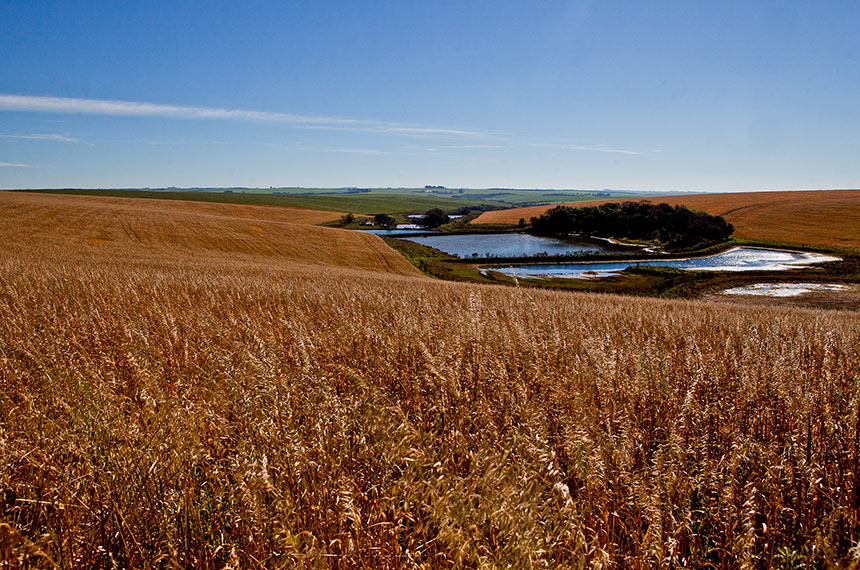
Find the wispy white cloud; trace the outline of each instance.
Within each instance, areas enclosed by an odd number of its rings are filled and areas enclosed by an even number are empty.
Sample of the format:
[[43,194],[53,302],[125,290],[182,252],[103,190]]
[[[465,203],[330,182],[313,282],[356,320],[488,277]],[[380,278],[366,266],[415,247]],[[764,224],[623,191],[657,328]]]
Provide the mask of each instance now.
[[314,152],[341,153],[356,154],[374,156],[392,155],[403,156],[429,156],[433,155],[437,156],[450,154],[441,152],[437,148],[431,147],[406,146],[389,149],[380,149],[356,147],[330,147],[293,145],[291,148],[298,150],[302,150]]
[[385,132],[413,135],[445,135],[468,136],[485,136],[488,134],[477,131],[454,129],[415,127],[388,127]]
[[647,155],[647,152],[624,149],[613,148],[602,145],[570,145],[565,147],[569,150],[586,151],[622,154],[629,155]]
[[365,124],[374,124],[374,122],[343,118],[307,116],[284,113],[188,106],[169,105],[145,102],[88,99],[0,94],[0,110],[68,114],[126,116],[143,116],[192,119],[231,119],[302,124],[356,125]]
[[353,148],[326,148],[324,152],[343,153],[357,154],[372,155],[385,155],[390,154],[392,152],[375,149]]
[[26,134],[22,135],[18,134],[0,134],[0,138],[29,140],[52,141],[59,142],[76,143],[81,142],[78,139],[61,134]]
[[472,150],[495,149],[508,149],[517,148],[507,144],[465,144],[461,145],[448,145],[444,148],[453,149],[468,149]]
[[642,156],[651,154],[651,152],[612,147],[602,144],[571,144],[560,141],[547,141],[521,141],[509,148],[536,148],[557,151],[576,151],[595,152]]
[[543,140],[530,140],[524,137],[518,137],[510,141],[504,137],[499,142],[493,141],[488,143],[450,145],[445,147],[452,149],[479,149],[502,150],[545,149],[556,151],[579,151],[613,153],[629,155],[648,155],[658,151],[649,152],[611,147],[603,144],[589,145],[576,145],[559,142],[550,142]]
[[30,164],[14,163],[4,162],[0,162],[0,167],[5,167],[28,168],[32,168],[35,166]]
[[472,130],[405,125],[392,122],[325,116],[317,116],[238,109],[228,109],[192,106],[186,106],[141,102],[0,94],[0,111],[35,112],[65,114],[157,117],[166,118],[256,121],[287,124],[300,128],[368,132],[384,134],[415,136],[485,136],[485,133]]
[[296,125],[300,128],[310,130],[367,133],[371,134],[386,135],[416,138],[450,138],[458,139],[467,137],[488,138],[495,136],[491,133],[472,130],[417,127],[394,126],[390,123],[367,121],[358,126],[346,125],[328,125],[318,124]]
[[[560,141],[551,142],[514,134],[454,128],[444,128],[403,124],[394,122],[326,116],[317,116],[239,109],[229,109],[193,106],[171,105],[143,102],[0,94],[0,111],[35,112],[61,114],[154,117],[168,118],[255,121],[285,124],[298,129],[325,130],[435,139],[456,138],[478,138],[479,143],[444,147],[451,149],[508,149],[541,148],[559,151],[579,151],[609,153],[628,155],[647,155],[652,153],[635,150],[613,147],[602,144],[587,145],[583,144],[573,145]],[[81,142],[69,136],[57,134],[35,134],[31,135],[0,135],[0,137],[65,142]],[[349,148],[329,150],[332,152],[356,152],[366,154],[392,154],[391,152]]]

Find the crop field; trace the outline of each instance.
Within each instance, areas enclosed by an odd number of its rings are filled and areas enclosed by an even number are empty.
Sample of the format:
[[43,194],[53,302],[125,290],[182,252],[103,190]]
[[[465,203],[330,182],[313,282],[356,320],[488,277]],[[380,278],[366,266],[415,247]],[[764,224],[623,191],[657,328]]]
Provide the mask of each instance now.
[[[548,204],[576,200],[599,200],[601,196],[581,191],[563,191],[484,189],[463,189],[462,194],[459,190],[412,188],[375,188],[362,192],[352,193],[345,189],[301,188],[275,189],[218,189],[212,188],[193,191],[176,190],[76,189],[37,190],[44,193],[208,202],[277,206],[369,214],[386,213],[414,213],[436,208],[452,211],[465,207],[482,206],[496,208],[506,208],[537,203]],[[644,195],[625,192],[603,192],[615,198],[640,197]]]
[[[860,249],[860,190],[830,190],[826,191],[798,191],[709,194],[682,196],[656,196],[647,199],[655,203],[666,202],[672,205],[684,205],[692,209],[722,216],[735,227],[734,237],[787,244],[802,244],[837,248]],[[516,224],[521,217],[528,220],[545,212],[549,207],[535,207],[486,212],[479,217],[475,223],[501,223]],[[590,202],[586,205],[593,205],[599,202]]]
[[229,255],[243,256],[263,262],[273,259],[308,264],[334,265],[362,269],[390,271],[405,274],[418,274],[415,269],[377,237],[369,234],[309,225],[340,218],[339,214],[301,209],[138,199],[0,192],[0,226],[7,254],[46,256],[60,249],[68,258],[102,259],[123,258],[157,260],[171,263],[179,256],[200,264]]
[[310,214],[275,208],[0,192],[0,564],[42,568],[673,568],[844,567],[856,562],[860,548],[860,320],[856,313],[657,300],[435,281],[424,277],[376,236],[307,225]]

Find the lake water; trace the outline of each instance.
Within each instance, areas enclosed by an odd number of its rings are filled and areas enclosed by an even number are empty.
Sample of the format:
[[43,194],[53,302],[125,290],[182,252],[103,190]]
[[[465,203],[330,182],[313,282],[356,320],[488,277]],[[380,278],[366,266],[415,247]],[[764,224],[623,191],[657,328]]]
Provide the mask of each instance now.
[[839,260],[839,258],[816,253],[749,247],[738,247],[719,254],[705,257],[668,260],[549,264],[522,264],[490,268],[490,270],[510,275],[515,274],[520,277],[559,277],[584,278],[603,277],[616,274],[628,267],[636,265],[645,266],[670,267],[687,270],[728,271],[785,270],[807,266],[813,264]]
[[571,255],[581,253],[604,253],[612,250],[601,245],[584,242],[569,242],[558,239],[521,233],[501,233],[499,234],[464,234],[415,237],[403,238],[462,258],[481,257],[510,257],[531,256],[543,254],[552,255]]

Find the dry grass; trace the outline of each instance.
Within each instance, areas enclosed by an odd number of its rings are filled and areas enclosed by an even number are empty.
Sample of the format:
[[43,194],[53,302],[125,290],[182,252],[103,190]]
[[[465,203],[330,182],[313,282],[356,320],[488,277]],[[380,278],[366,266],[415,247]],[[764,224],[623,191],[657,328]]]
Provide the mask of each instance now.
[[[184,248],[166,240],[155,255],[129,238],[127,252],[78,243],[47,223],[41,230],[3,228],[0,282],[0,559],[34,567],[209,568],[350,567],[385,568],[494,567],[766,568],[796,557],[809,566],[848,564],[860,537],[860,428],[860,321],[854,313],[745,308],[455,284],[396,274],[300,263],[268,251],[211,248],[193,223]],[[25,242],[40,234],[43,249]],[[78,244],[69,252],[56,244]]]
[[[666,202],[672,205],[684,205],[693,210],[705,211],[710,214],[723,216],[735,226],[735,237],[776,242],[856,249],[860,249],[860,190],[833,190],[829,191],[807,191],[761,192],[658,197],[647,198],[653,203]],[[539,206],[526,208],[485,212],[474,223],[501,223],[516,224],[521,217],[529,220],[546,212],[552,206]],[[570,205],[593,206],[604,202],[575,203]]]
[[38,204],[46,207],[71,205],[91,208],[94,212],[106,209],[152,213],[162,216],[166,215],[181,216],[185,215],[226,217],[239,219],[314,225],[338,220],[343,213],[300,208],[236,204],[178,200],[161,200],[157,199],[58,194],[40,192],[0,191],[0,197],[5,208],[13,204]]
[[154,263],[174,263],[177,259],[200,264],[222,260],[225,254],[241,256],[244,260],[254,259],[261,263],[290,261],[296,263],[330,265],[404,274],[418,275],[413,266],[391,249],[377,235],[309,225],[337,218],[339,214],[290,208],[122,198],[0,192],[0,233],[8,249],[24,256],[46,256],[61,250],[64,256],[95,260],[119,257],[139,259]]

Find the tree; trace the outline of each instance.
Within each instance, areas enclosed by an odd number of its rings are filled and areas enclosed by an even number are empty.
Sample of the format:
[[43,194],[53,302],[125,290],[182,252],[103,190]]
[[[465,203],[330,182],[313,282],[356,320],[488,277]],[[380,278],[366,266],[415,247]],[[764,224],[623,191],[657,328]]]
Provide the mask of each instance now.
[[347,226],[348,225],[352,224],[354,220],[354,216],[351,212],[341,216],[341,225]]
[[611,237],[645,241],[658,241],[670,249],[678,249],[691,247],[701,243],[717,242],[728,239],[734,228],[721,217],[701,212],[694,212],[683,206],[671,206],[665,203],[656,205],[646,202],[625,202],[623,203],[608,203],[595,207],[574,208],[563,206],[553,208],[543,215],[531,219],[532,227],[531,232],[536,234],[563,235],[577,233],[588,236]]
[[449,217],[445,212],[438,208],[434,208],[426,212],[424,217],[420,219],[419,224],[429,228],[436,228],[443,224],[447,223],[449,221]]
[[374,215],[374,224],[382,227],[388,229],[393,228],[396,224],[395,218],[387,214],[382,213]]

